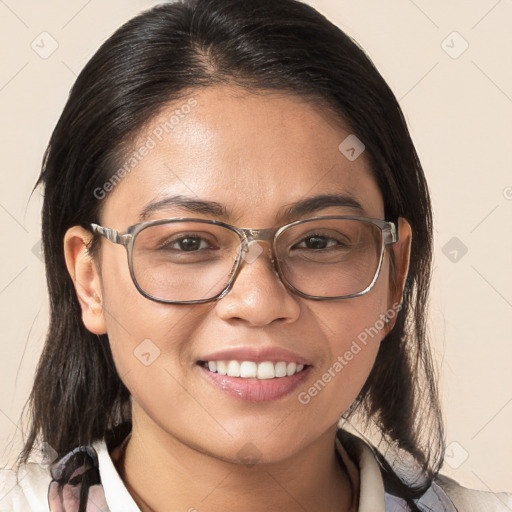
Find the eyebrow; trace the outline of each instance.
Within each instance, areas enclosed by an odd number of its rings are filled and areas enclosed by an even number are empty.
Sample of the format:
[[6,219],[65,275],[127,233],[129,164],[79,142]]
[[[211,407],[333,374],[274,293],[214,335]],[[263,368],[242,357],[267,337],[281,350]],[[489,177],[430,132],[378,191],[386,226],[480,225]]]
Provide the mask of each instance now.
[[192,213],[197,213],[214,216],[219,218],[226,219],[230,217],[229,212],[226,207],[218,202],[196,199],[180,195],[167,197],[158,201],[148,203],[143,209],[139,216],[140,221],[144,221],[152,214],[165,209],[172,208],[178,208],[186,210]]
[[[150,215],[168,208],[179,208],[192,213],[197,213],[227,220],[233,217],[232,213],[222,204],[214,201],[195,199],[190,197],[179,195],[164,198],[160,200],[148,203],[143,209],[139,216],[140,221],[145,221]],[[288,205],[279,216],[279,219],[295,219],[318,211],[330,207],[340,207],[347,208],[358,214],[365,214],[366,212],[360,203],[352,196],[345,194],[324,194],[303,199]]]
[[364,215],[366,212],[362,205],[352,196],[347,194],[323,194],[301,200],[297,202],[293,203],[284,210],[283,217],[289,219],[303,216],[307,214],[311,214],[323,209],[330,207],[338,207],[349,208],[355,213]]

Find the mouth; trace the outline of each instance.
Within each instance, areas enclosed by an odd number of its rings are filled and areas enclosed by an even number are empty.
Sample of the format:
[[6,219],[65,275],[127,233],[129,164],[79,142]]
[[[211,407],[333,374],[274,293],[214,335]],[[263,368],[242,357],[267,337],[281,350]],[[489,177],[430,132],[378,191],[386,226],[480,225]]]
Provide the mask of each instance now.
[[202,374],[213,387],[230,397],[249,402],[268,402],[278,400],[288,395],[304,381],[309,373],[311,365],[285,360],[275,361],[229,360],[201,360],[196,362]]
[[276,362],[268,361],[259,362],[253,361],[221,360],[215,361],[198,361],[198,364],[212,373],[235,378],[264,380],[284,378],[293,376],[303,371],[308,366],[291,361],[280,361]]

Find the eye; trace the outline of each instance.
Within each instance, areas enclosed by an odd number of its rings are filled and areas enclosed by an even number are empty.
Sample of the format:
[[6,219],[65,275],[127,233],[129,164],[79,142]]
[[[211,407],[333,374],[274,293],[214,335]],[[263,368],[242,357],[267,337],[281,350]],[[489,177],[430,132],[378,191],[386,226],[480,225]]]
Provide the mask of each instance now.
[[164,250],[174,250],[186,252],[195,252],[200,250],[209,249],[213,248],[211,244],[205,239],[201,237],[192,235],[186,235],[178,238],[173,238],[172,240],[168,240],[159,246],[159,249]]
[[327,236],[320,234],[311,234],[304,238],[297,244],[292,248],[306,249],[310,249],[319,250],[326,249],[334,247],[346,247],[348,245],[332,237]]

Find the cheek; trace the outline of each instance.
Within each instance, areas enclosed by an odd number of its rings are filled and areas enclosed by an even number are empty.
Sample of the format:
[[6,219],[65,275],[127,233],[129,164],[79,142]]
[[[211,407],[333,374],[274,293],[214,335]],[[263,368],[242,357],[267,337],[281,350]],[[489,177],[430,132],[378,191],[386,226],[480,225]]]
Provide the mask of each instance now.
[[356,398],[367,379],[373,366],[382,340],[386,333],[386,324],[384,318],[387,308],[387,287],[386,272],[383,272],[382,277],[368,294],[339,303],[321,303],[316,306],[314,314],[318,319],[318,324],[322,325],[328,347],[327,356],[315,370],[315,375],[310,386],[302,390],[299,400],[303,405],[315,408],[319,414],[329,414],[332,421],[336,421],[346,410]]
[[190,362],[191,347],[187,340],[191,339],[198,323],[198,316],[204,315],[205,307],[161,304],[148,299],[139,293],[132,281],[126,261],[110,258],[114,264],[106,264],[103,268],[103,307],[109,340],[116,368],[121,378],[129,374],[132,381],[152,383],[156,378],[157,369],[167,369],[173,373],[187,370],[185,361]]
[[202,423],[210,429],[216,427],[191,398],[196,394],[194,387],[195,383],[190,377],[193,360],[189,340],[194,338],[194,334],[203,312],[201,307],[183,307],[160,304],[143,298],[131,297],[120,300],[121,308],[115,309],[112,297],[109,301],[113,307],[108,324],[108,332],[111,350],[118,375],[134,399],[156,423],[164,427],[169,421],[171,411],[188,411],[183,421],[193,420],[197,424]]

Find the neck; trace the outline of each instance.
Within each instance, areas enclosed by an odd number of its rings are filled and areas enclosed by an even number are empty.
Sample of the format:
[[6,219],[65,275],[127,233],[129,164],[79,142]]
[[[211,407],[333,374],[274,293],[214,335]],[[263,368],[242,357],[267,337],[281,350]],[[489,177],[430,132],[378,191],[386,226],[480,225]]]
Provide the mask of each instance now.
[[238,508],[241,495],[252,512],[275,510],[286,512],[301,510],[321,510],[327,512],[352,512],[356,501],[351,488],[351,483],[344,467],[339,464],[335,452],[335,426],[314,442],[286,460],[272,463],[245,465],[213,457],[183,443],[154,424],[136,421],[134,416],[132,432],[122,453],[115,462],[118,471],[128,490],[142,512],[208,511],[217,512]]

